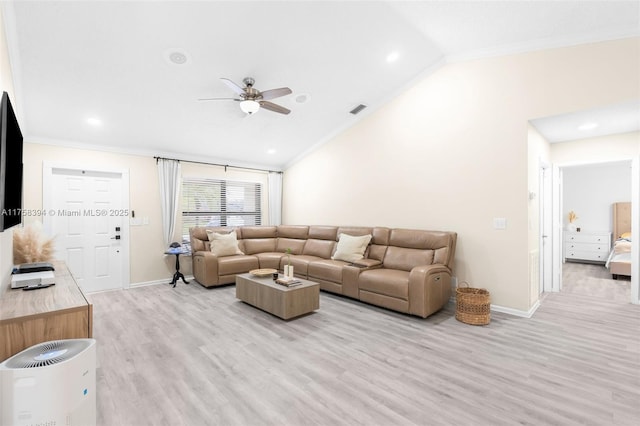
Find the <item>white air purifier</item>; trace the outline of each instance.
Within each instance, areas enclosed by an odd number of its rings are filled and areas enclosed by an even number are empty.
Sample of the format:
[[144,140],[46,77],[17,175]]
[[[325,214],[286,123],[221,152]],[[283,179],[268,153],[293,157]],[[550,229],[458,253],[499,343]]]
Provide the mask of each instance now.
[[14,425],[96,425],[96,343],[94,339],[67,339],[47,342],[35,345],[9,358],[0,364],[0,426]]

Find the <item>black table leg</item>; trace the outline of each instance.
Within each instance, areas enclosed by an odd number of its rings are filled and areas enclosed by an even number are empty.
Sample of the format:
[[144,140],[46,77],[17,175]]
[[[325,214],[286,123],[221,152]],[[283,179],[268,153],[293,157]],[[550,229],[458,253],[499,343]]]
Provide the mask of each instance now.
[[184,275],[180,272],[180,267],[179,258],[180,254],[176,253],[176,271],[173,276],[173,278],[170,284],[172,284],[174,288],[175,287],[179,279],[183,279],[182,280],[185,284],[189,284],[189,282],[185,279]]

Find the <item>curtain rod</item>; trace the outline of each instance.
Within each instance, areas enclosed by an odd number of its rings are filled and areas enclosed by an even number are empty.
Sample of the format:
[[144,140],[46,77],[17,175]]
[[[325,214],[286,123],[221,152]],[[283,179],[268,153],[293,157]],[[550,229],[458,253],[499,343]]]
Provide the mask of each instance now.
[[161,159],[166,160],[171,160],[180,162],[184,162],[197,164],[217,166],[224,167],[226,173],[228,167],[229,168],[239,169],[246,170],[259,171],[273,173],[278,173],[282,174],[284,172],[280,171],[247,167],[235,166],[224,164],[205,162],[189,160],[183,160],[163,157],[155,156],[152,158],[156,159],[156,162]]

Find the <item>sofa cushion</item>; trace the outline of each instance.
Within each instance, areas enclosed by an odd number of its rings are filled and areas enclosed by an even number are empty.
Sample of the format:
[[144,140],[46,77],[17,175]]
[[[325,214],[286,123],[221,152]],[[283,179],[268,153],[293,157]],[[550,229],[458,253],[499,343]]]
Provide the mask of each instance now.
[[392,269],[373,269],[361,272],[358,280],[359,289],[387,296],[408,300],[408,295],[409,273],[405,271]]
[[288,248],[291,250],[291,254],[299,255],[303,253],[304,246],[306,242],[306,240],[287,238],[282,238],[278,237],[277,240],[276,251],[286,253]]
[[423,250],[393,246],[389,246],[386,251],[383,262],[384,268],[403,270],[409,272],[414,267],[418,265],[431,265],[433,262],[433,258],[434,254],[433,250]]
[[207,230],[207,234],[211,244],[211,252],[215,255],[220,257],[224,256],[241,255],[245,254],[239,249],[235,230],[227,234],[221,234]]
[[342,276],[344,267],[348,265],[348,263],[343,261],[337,260],[322,259],[311,262],[308,266],[308,275],[310,279],[316,278],[324,280],[342,284]]
[[312,262],[323,260],[320,258],[315,256],[301,255],[294,255],[290,256],[290,260],[285,254],[281,259],[280,264],[280,269],[284,269],[284,266],[289,264],[294,267],[294,275],[308,277],[308,265]]
[[339,240],[337,245],[335,254],[331,258],[335,260],[342,260],[348,262],[353,262],[362,259],[369,243],[371,241],[372,235],[353,236],[348,234],[341,233],[339,236]]
[[223,257],[218,259],[218,275],[222,276],[235,274],[246,273],[254,269],[258,269],[259,267],[258,259],[255,256],[241,255],[231,256]]
[[274,238],[277,236],[277,228],[274,226],[242,226],[242,239],[251,239]]
[[304,239],[308,238],[308,232],[309,228],[308,226],[286,225],[278,225],[277,228],[277,237],[300,239]]
[[246,239],[241,241],[243,245],[245,254],[252,254],[268,252],[274,252],[276,249],[276,238],[258,238],[256,239]]
[[259,268],[263,268],[280,269],[281,258],[286,255],[281,252],[266,252],[264,253],[256,253],[255,255],[258,259],[259,264]]
[[433,250],[433,259],[431,263],[438,263],[450,267],[453,261],[456,239],[456,235],[450,232],[417,230],[399,229],[392,229],[390,236],[390,246],[394,246],[408,248]]
[[329,240],[336,241],[337,237],[337,233],[338,227],[334,226],[310,226],[308,232],[308,238],[311,239]]
[[335,245],[335,241],[322,240],[314,239],[308,239],[305,244],[302,254],[307,255],[316,256],[325,259],[330,259]]
[[340,234],[346,234],[354,236],[372,235],[374,228],[368,227],[346,226],[348,227],[342,226],[337,229],[337,236],[339,237]]

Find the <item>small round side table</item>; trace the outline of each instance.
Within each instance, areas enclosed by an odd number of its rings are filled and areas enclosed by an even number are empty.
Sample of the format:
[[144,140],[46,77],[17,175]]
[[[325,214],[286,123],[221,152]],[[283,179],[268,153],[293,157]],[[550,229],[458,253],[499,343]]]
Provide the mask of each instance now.
[[175,266],[176,270],[170,283],[175,287],[180,278],[186,284],[190,284],[186,280],[184,276],[180,271],[180,263],[179,261],[180,255],[190,255],[191,253],[190,251],[181,247],[176,248],[169,248],[164,254],[171,255],[176,255],[176,262]]

